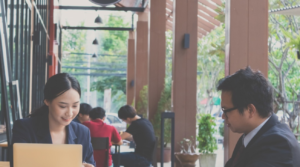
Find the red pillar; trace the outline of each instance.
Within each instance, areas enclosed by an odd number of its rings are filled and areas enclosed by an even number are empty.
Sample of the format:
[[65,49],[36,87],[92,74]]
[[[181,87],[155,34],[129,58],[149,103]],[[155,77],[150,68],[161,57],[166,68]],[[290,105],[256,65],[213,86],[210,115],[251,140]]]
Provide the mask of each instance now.
[[166,0],[150,0],[149,25],[149,51],[148,55],[149,65],[148,94],[149,116],[149,120],[153,119],[155,114],[157,110],[159,100],[164,87],[165,71],[166,47],[166,38],[165,34],[166,26],[166,21],[165,17],[160,17],[165,15],[166,11]]
[[127,63],[127,89],[126,87],[127,103],[128,105],[132,105],[134,98],[134,91],[135,83],[134,85],[135,79],[135,36],[134,38],[135,34],[134,30],[129,32],[128,46]]
[[49,55],[52,56],[52,65],[49,65],[48,70],[49,70],[48,72],[49,78],[54,75],[56,74],[57,63],[56,63],[57,61],[55,57],[54,48],[55,43],[54,38],[55,27],[54,22],[54,0],[49,0],[50,9],[49,14],[49,24],[48,28],[49,40]]
[[135,92],[134,90],[135,96],[135,107],[136,107],[140,100],[140,92],[146,84],[147,86],[148,84],[148,14],[147,9],[142,13],[138,13],[138,18],[136,30],[135,49],[135,80],[134,84]]
[[[226,35],[226,41],[228,41],[226,45],[226,52],[225,67],[226,75],[230,75],[243,68],[250,66],[254,70],[260,70],[266,78],[268,74],[268,0],[227,0],[226,2],[227,6],[226,21],[227,30]],[[225,126],[224,133],[224,158],[225,164],[231,156],[235,146],[241,134],[234,133]]]
[[[197,108],[196,104],[197,80],[197,36],[198,21],[197,17],[198,11],[198,0],[174,0],[173,25],[174,23],[173,30],[174,28],[173,35],[173,109],[175,113],[175,150],[176,152],[180,151],[180,147],[178,143],[184,139],[182,138],[191,138],[191,136],[196,136],[196,116]],[[189,48],[183,48],[183,40],[185,34],[190,34]],[[176,166],[180,166],[177,161]]]

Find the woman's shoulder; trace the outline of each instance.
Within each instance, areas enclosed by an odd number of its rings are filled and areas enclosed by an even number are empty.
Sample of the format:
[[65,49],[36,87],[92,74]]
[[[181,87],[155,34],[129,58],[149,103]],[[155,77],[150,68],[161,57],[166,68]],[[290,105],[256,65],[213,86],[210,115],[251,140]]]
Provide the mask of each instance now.
[[29,126],[33,126],[37,123],[38,119],[34,117],[30,117],[32,118],[25,118],[17,120],[14,122],[14,127],[19,126],[24,126],[28,127]]
[[85,134],[89,133],[89,129],[85,126],[79,123],[74,122],[72,121],[69,125],[74,131],[75,133],[80,134]]

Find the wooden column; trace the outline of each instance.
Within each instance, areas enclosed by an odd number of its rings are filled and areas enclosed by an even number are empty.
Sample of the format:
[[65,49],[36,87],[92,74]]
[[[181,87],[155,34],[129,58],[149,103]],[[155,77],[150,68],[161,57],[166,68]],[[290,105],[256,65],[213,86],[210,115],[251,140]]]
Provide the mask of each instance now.
[[[177,0],[173,2],[174,8],[173,17],[174,22],[173,39],[173,109],[175,113],[175,151],[180,151],[178,143],[184,138],[189,138],[196,135],[196,107],[197,73],[197,26],[198,0]],[[189,48],[185,49],[183,47],[183,38],[186,33],[190,35],[190,44]],[[175,165],[179,166],[178,163]]]
[[153,119],[154,115],[157,110],[157,106],[160,99],[161,93],[164,87],[165,71],[166,47],[166,38],[165,33],[166,21],[164,16],[166,12],[166,0],[152,0],[150,1],[149,24],[149,59],[148,57],[149,63],[148,96],[149,116],[149,120]]
[[[260,70],[267,78],[268,70],[268,0],[247,0],[243,1],[237,0],[227,0],[227,6],[228,12],[226,16],[226,24],[227,28],[226,37],[227,38],[226,53],[225,70],[228,71],[226,75],[235,73],[237,71],[249,65],[253,70]],[[232,132],[227,128],[225,128],[224,135],[224,158],[225,164],[231,156],[237,141],[241,134],[237,134]]]
[[135,108],[140,100],[140,90],[142,90],[144,86],[148,84],[148,11],[146,10],[142,13],[138,13],[138,18],[136,30],[135,51],[135,88],[134,86],[135,92],[134,90],[135,98]]
[[127,89],[126,87],[127,103],[128,105],[132,105],[134,98],[134,89],[135,71],[135,40],[134,35],[135,37],[135,32],[131,31],[129,33],[128,46],[127,63]]

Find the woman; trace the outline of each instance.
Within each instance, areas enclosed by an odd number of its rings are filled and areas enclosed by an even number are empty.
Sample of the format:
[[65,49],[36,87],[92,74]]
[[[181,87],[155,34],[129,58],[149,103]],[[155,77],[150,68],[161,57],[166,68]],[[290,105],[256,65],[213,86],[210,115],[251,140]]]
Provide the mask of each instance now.
[[81,144],[83,149],[82,159],[84,167],[92,167],[96,165],[93,157],[93,150],[90,141],[90,132],[88,128],[80,124],[71,121],[78,115],[80,107],[80,98],[81,92],[79,83],[75,78],[66,73],[61,73],[50,78],[46,84],[44,90],[44,105],[32,113],[29,118],[15,121],[13,131],[13,136],[12,143],[38,143],[61,144]]

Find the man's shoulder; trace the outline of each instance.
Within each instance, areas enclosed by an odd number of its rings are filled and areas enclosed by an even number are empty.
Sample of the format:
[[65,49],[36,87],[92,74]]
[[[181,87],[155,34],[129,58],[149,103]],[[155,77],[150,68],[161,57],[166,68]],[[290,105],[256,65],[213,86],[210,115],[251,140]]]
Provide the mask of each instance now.
[[137,120],[132,122],[132,124],[133,124],[142,125],[140,124],[144,125],[151,124],[151,123],[148,119],[140,118],[141,119],[137,119]]
[[287,125],[279,123],[280,124],[277,124],[271,128],[259,137],[256,143],[257,144],[266,147],[280,147],[285,146],[287,150],[288,149],[300,149],[299,146],[298,142],[295,137],[294,135],[288,127]]

